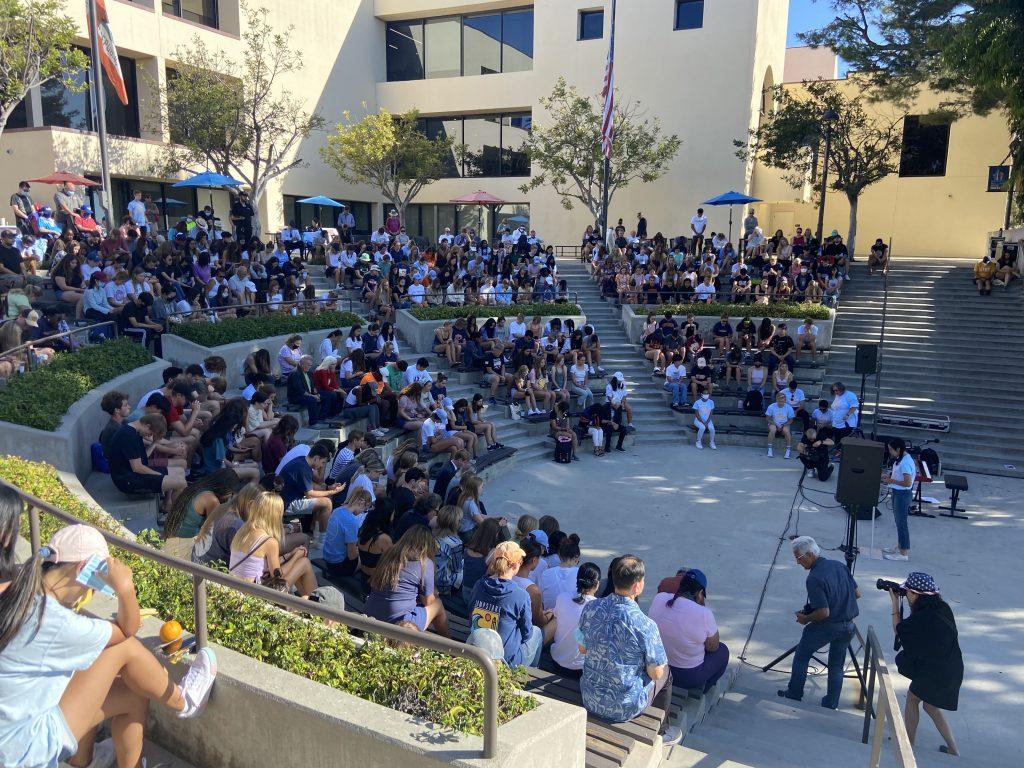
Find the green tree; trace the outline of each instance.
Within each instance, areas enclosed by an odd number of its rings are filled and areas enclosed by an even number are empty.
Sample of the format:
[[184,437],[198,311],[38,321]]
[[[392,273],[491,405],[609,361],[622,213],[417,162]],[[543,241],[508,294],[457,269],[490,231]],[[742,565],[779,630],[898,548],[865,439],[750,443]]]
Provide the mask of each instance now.
[[286,82],[302,69],[303,53],[290,47],[291,27],[282,31],[270,23],[268,9],[243,6],[245,17],[242,60],[235,60],[219,50],[210,49],[197,35],[191,44],[175,51],[175,72],[162,89],[160,104],[155,106],[173,140],[161,158],[161,171],[166,174],[209,169],[237,178],[249,187],[254,203],[258,204],[271,180],[306,163],[294,153],[300,142],[325,124],[320,114],[307,112],[301,99],[291,96]]
[[420,128],[419,112],[415,110],[394,114],[382,110],[378,113],[368,115],[358,122],[353,122],[349,113],[345,111],[343,118],[320,151],[323,161],[348,183],[369,185],[377,189],[394,206],[403,222],[406,207],[423,188],[446,175],[455,153],[460,154],[463,149],[454,146],[451,137],[440,135],[433,139],[428,138]]
[[1019,0],[831,0],[837,15],[827,26],[800,36],[811,46],[828,46],[869,78],[877,97],[909,102],[921,87],[948,92],[952,98],[941,108],[966,113],[987,114],[995,110],[1006,114],[1011,136],[1008,154],[1012,163],[1010,186],[1015,221],[1024,221],[1024,35],[1024,4]]
[[866,99],[858,93],[847,95],[833,80],[804,81],[802,89],[775,87],[774,92],[777,109],[766,114],[757,130],[750,131],[747,141],[735,141],[738,157],[744,160],[756,158],[768,166],[783,171],[783,178],[794,188],[801,188],[816,169],[825,139],[826,123],[822,118],[829,109],[837,115],[828,124],[831,131],[830,151],[828,156],[829,188],[846,196],[850,207],[846,244],[852,255],[856,244],[858,198],[866,188],[898,170],[902,138],[903,114],[884,116],[867,108]]
[[[600,96],[585,97],[560,77],[549,96],[539,100],[547,117],[535,120],[525,148],[533,167],[532,179],[519,188],[525,193],[543,186],[549,186],[559,195],[561,204],[567,210],[572,210],[576,202],[581,203],[597,222],[602,218],[602,179],[604,167],[601,138],[603,102]],[[648,184],[663,176],[682,143],[677,135],[664,135],[658,118],[644,118],[638,102],[622,102],[617,100],[615,112],[615,130],[609,182],[609,207],[616,192],[637,180]]]
[[75,75],[88,66],[88,59],[74,44],[77,33],[76,25],[67,15],[62,0],[0,0],[0,135],[12,112],[25,97],[30,90],[52,80],[59,80],[67,88],[74,91],[83,91],[86,86],[75,79]]

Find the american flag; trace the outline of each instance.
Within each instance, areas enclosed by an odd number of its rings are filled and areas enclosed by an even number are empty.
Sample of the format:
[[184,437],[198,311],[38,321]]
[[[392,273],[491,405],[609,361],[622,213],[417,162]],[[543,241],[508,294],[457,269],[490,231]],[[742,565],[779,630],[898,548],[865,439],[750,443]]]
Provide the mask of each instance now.
[[614,61],[616,6],[616,0],[612,0],[610,33],[608,54],[605,71],[602,94],[604,101],[604,108],[602,126],[602,146],[604,157],[611,160],[613,142],[615,130],[614,119]]

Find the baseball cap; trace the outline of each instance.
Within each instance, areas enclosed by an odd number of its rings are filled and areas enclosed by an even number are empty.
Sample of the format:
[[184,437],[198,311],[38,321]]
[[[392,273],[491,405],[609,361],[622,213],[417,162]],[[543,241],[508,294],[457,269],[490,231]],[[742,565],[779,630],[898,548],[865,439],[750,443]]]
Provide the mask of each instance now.
[[545,553],[547,553],[550,547],[548,536],[545,531],[538,528],[530,532],[529,535],[535,541],[543,547]]
[[699,569],[692,568],[687,570],[684,574],[684,578],[689,577],[698,583],[702,589],[707,590],[708,581],[706,575]]
[[453,400],[449,397],[445,397],[442,401],[443,406],[446,408],[453,408]]
[[81,209],[82,213],[91,215],[93,212],[91,207],[87,205],[83,205]]
[[38,327],[38,321],[40,316],[38,311],[32,309],[25,317],[25,321],[28,326],[33,327]]
[[82,523],[65,527],[59,530],[54,534],[46,548],[47,552],[45,559],[50,562],[65,563],[81,562],[95,556],[105,559],[110,556],[106,541],[97,529]]

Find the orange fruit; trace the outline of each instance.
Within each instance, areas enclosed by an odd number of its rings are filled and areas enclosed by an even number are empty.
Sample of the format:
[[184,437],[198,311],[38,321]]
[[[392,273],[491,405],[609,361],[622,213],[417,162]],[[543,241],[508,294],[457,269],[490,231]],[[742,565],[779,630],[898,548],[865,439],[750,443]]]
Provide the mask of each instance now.
[[161,643],[165,644],[164,649],[165,653],[173,653],[180,649],[182,642],[183,629],[181,625],[178,621],[172,619],[165,622],[162,626],[160,632]]

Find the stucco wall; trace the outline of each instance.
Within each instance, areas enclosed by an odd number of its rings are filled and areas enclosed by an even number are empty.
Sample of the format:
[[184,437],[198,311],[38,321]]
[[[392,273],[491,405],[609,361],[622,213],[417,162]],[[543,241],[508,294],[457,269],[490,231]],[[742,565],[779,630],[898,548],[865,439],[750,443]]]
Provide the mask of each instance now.
[[[399,310],[396,314],[396,325],[401,335],[406,339],[412,350],[422,352],[432,348],[435,330],[443,324],[445,320],[436,320],[424,321],[418,320],[409,312],[405,310]],[[552,315],[541,318],[545,323],[556,317],[563,321],[569,319],[573,320],[577,328],[581,328],[586,321],[585,315]],[[488,317],[477,318],[478,324],[482,326]],[[515,319],[515,314],[510,317],[506,317],[506,323]],[[412,352],[407,351],[407,356]]]
[[[632,343],[641,343],[641,333],[647,314],[646,308],[638,308],[642,311],[636,312],[631,305],[622,305],[622,321],[628,337]],[[830,347],[833,331],[834,319],[827,320],[815,320],[814,324],[819,327],[818,348]],[[758,324],[765,315],[760,312],[761,307],[749,305],[730,314],[730,323],[734,325],[748,315]],[[779,318],[768,314],[774,324],[785,323],[790,334],[795,340],[799,328],[803,323],[802,318]],[[710,344],[710,329],[718,320],[718,316],[698,316],[697,320],[704,332],[706,344]],[[651,309],[657,317],[661,315],[656,306]]]

